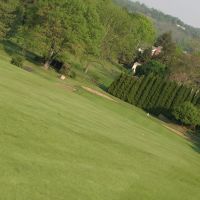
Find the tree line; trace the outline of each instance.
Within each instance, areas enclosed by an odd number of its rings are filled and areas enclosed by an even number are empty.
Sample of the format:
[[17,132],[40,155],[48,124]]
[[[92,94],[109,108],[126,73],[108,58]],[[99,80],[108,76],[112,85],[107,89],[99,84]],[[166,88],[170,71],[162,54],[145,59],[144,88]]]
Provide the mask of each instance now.
[[124,9],[116,5],[110,0],[39,0],[2,0],[0,6],[0,15],[1,19],[0,26],[0,40],[6,39],[10,39],[20,45],[24,50],[28,50],[33,52],[44,58],[44,64],[45,68],[48,68],[53,59],[63,60],[66,56],[66,51],[74,54],[78,56],[87,56],[91,55],[112,61],[127,60],[131,60],[134,56],[138,47],[144,45],[154,42],[155,30],[151,21],[143,15],[137,14],[130,14]]
[[[138,2],[135,2],[127,0],[114,0],[117,4],[128,9],[130,11],[128,12],[137,13],[142,13],[146,16],[148,16],[153,19],[155,24],[157,28],[158,34],[162,34],[164,32],[171,30],[173,33],[173,39],[177,42],[180,47],[187,51],[192,52],[200,51],[200,47],[199,49],[200,44],[199,40],[200,36],[200,30],[199,28],[195,28],[191,26],[186,24],[182,21],[176,17],[171,16],[164,13],[158,10],[151,8],[150,8],[145,5]],[[180,28],[176,26],[179,25],[185,28],[185,31]]]
[[140,77],[136,77],[130,76],[126,74],[121,74],[110,86],[107,91],[114,96],[119,98],[127,102],[137,106],[153,114],[157,115],[162,114],[170,116],[173,109],[178,106],[185,102],[190,102],[194,105],[200,105],[200,93],[199,89],[196,89],[182,85],[177,84],[176,82],[170,81],[162,77],[157,76],[153,74],[148,74],[150,75]]

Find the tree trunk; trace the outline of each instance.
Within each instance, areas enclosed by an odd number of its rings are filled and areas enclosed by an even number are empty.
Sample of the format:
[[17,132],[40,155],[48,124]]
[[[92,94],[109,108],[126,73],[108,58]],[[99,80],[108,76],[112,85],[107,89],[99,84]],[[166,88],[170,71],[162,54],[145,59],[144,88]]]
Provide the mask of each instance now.
[[47,59],[44,64],[44,69],[47,70],[49,69],[50,65],[53,60],[55,55],[53,50],[52,49],[49,53],[49,54],[46,59]]
[[48,70],[50,65],[50,61],[48,60],[46,61],[45,61],[44,65],[44,69],[47,70]]
[[85,70],[85,74],[87,74],[89,70],[89,63],[87,63]]

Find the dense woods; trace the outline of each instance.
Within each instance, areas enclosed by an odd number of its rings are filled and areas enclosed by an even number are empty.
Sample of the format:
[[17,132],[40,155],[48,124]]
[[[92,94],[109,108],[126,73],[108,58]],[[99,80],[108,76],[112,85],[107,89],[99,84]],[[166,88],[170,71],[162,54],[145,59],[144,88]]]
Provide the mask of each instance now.
[[48,68],[53,59],[63,60],[66,56],[65,55],[66,51],[78,56],[89,56],[87,55],[97,56],[114,62],[133,59],[138,46],[150,44],[154,41],[155,31],[152,22],[141,14],[130,14],[125,10],[114,4],[109,0],[92,1],[88,0],[57,0],[45,1],[41,0],[33,1],[10,0],[2,2],[0,9],[0,15],[3,19],[0,25],[1,39],[5,39],[6,36],[24,48],[35,53],[44,58],[44,64],[45,68]]
[[170,71],[170,80],[173,80],[181,84],[199,85],[200,73],[200,58],[199,54],[200,50],[200,28],[195,28],[191,26],[186,24],[179,19],[175,17],[165,14],[153,8],[149,8],[145,5],[140,3],[127,0],[113,0],[118,4],[131,13],[137,13],[142,14],[149,17],[149,19],[153,21],[155,27],[157,36],[162,35],[169,31],[171,32],[171,36],[173,40],[176,44],[176,50],[177,51],[173,52],[174,57],[171,61],[167,66]]
[[[112,63],[118,63],[130,67],[138,56],[137,48],[144,48],[145,52],[139,60],[146,65],[145,71],[151,71],[148,66],[158,66],[167,69],[169,73],[169,78],[180,83],[185,83],[193,85],[198,85],[200,71],[199,66],[200,60],[198,51],[191,50],[191,54],[184,52],[182,48],[173,41],[174,36],[174,32],[170,33],[168,32],[163,34],[156,39],[157,31],[153,20],[143,15],[148,13],[148,8],[143,5],[120,0],[121,1],[103,0],[58,0],[47,1],[39,0],[34,1],[10,0],[3,0],[0,6],[0,15],[1,19],[0,26],[0,40],[10,40],[22,48],[22,56],[27,50],[41,58],[35,60],[42,60],[45,68],[48,69],[52,62],[56,60],[62,63],[68,63],[68,53],[87,61],[91,57],[101,60],[106,60]],[[154,59],[158,63],[147,62],[152,45],[159,45],[163,47],[163,51],[159,58]],[[158,16],[164,20],[172,21],[179,23],[172,17],[163,15],[156,11],[152,11],[152,17]],[[198,34],[194,33],[191,37],[196,38]],[[117,2],[120,6],[114,3]]]
[[178,18],[164,13],[160,11],[153,8],[150,8],[145,5],[138,2],[136,2],[128,0],[114,0],[117,4],[125,8],[130,12],[133,13],[140,13],[151,18],[153,21],[155,25],[157,32],[158,35],[162,34],[170,30],[173,34],[173,38],[177,43],[180,47],[187,51],[192,52],[200,51],[200,40],[199,42],[200,36],[200,28],[195,28],[191,26],[186,24]]

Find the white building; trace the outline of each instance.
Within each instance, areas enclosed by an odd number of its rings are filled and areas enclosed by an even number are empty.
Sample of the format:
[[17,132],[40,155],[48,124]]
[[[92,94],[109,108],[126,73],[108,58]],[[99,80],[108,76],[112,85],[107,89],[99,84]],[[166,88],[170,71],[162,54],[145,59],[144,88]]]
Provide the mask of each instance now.
[[141,64],[137,62],[135,62],[132,67],[133,72],[136,73],[136,70],[138,66],[141,66]]

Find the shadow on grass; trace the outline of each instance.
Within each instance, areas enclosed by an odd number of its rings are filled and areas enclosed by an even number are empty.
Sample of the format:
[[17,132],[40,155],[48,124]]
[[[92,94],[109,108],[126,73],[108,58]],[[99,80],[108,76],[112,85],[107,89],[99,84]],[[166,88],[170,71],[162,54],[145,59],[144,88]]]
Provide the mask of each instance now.
[[18,55],[23,57],[28,61],[37,65],[40,65],[42,62],[42,58],[36,54],[30,51],[26,50],[25,50],[20,46],[17,44],[13,42],[8,40],[5,40],[0,42],[2,45],[4,50],[8,55],[12,57],[14,55]]
[[199,153],[200,153],[200,133],[196,133],[189,131],[187,134],[187,135],[193,144],[192,146],[191,144],[192,149]]
[[[190,147],[195,151],[199,153],[200,153],[200,132],[198,131],[196,131],[196,132],[189,129],[189,127],[184,126],[177,121],[171,117],[169,117],[170,115],[165,115],[161,114],[158,116],[153,116],[155,117],[164,122],[165,122],[167,126],[176,132],[176,131],[180,133],[179,135],[190,141],[191,143]],[[169,116],[167,117],[165,116]]]
[[103,91],[108,92],[108,87],[106,86],[102,83],[100,83],[99,85],[98,83],[99,89],[100,87]]

